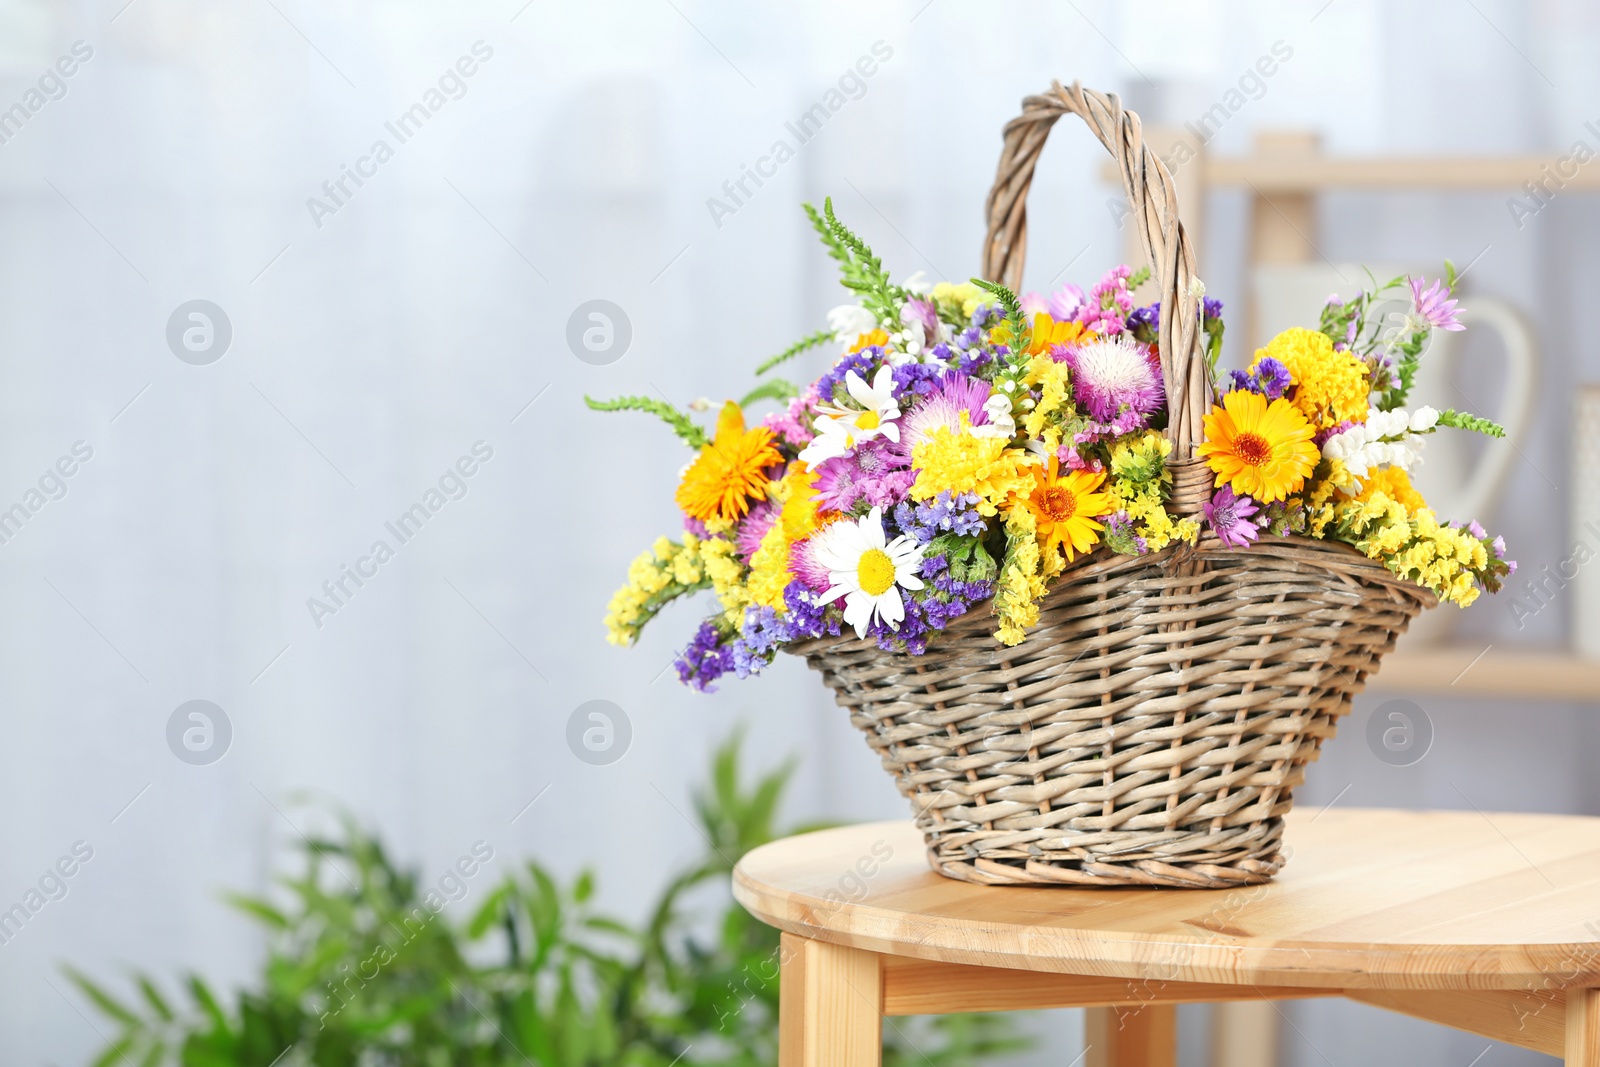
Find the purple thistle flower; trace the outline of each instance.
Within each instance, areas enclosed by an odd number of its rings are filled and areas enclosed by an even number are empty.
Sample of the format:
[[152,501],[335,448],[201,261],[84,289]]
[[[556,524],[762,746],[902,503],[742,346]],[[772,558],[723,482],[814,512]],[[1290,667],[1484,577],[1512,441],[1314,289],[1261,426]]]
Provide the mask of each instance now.
[[1448,331],[1458,331],[1466,328],[1458,321],[1457,300],[1449,299],[1451,291],[1444,287],[1443,280],[1436,280],[1430,288],[1424,291],[1425,278],[1408,279],[1413,298],[1414,313],[1422,318],[1431,327]]
[[1142,425],[1144,418],[1160,410],[1165,402],[1164,386],[1159,372],[1153,368],[1144,347],[1128,339],[1106,339],[1076,345],[1067,350],[1065,360],[1071,367],[1075,398],[1082,409],[1098,422],[1111,423],[1125,413],[1138,416],[1132,424],[1116,432],[1125,433]]
[[762,540],[771,529],[781,512],[781,506],[768,498],[754,505],[736,529],[734,538],[736,555],[747,565],[759,548]]
[[961,412],[967,412],[969,425],[976,427],[988,424],[989,418],[983,406],[992,391],[988,382],[956,371],[947,371],[942,374],[938,389],[923,398],[901,420],[901,441],[909,451],[938,428],[959,429]]
[[1243,547],[1257,538],[1259,531],[1255,523],[1248,520],[1258,512],[1257,504],[1248,496],[1236,496],[1231,486],[1225,485],[1204,506],[1204,517],[1221,543],[1229,547]]

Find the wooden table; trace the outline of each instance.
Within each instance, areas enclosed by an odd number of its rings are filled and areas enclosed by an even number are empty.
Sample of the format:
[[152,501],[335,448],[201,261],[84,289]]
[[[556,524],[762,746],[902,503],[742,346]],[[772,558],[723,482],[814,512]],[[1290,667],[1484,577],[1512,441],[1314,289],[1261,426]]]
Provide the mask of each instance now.
[[945,879],[928,870],[920,835],[909,822],[884,822],[824,831],[775,842],[747,854],[734,871],[734,895],[756,917],[781,931],[781,1067],[858,1067],[880,1063],[883,1016],[1088,1006],[1089,1067],[1174,1064],[1176,1004],[1341,996],[1562,1057],[1570,1067],[1600,1067],[1600,818],[1466,812],[1294,811],[1287,834],[1291,860],[1274,883],[1225,891],[986,887]]

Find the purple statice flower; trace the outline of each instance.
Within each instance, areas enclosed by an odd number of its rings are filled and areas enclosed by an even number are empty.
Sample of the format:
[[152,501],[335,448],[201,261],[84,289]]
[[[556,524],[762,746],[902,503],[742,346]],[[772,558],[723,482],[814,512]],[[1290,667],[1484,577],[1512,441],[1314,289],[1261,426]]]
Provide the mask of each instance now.
[[1203,319],[1216,319],[1222,317],[1223,303],[1220,299],[1209,297],[1202,298],[1201,315]]
[[891,508],[902,501],[915,480],[909,448],[902,442],[892,441],[884,437],[874,437],[858,445],[850,455],[826,459],[816,467],[815,496],[826,509],[849,512],[864,500],[870,506]]
[[1165,402],[1164,388],[1160,373],[1152,367],[1145,347],[1128,338],[1112,338],[1071,346],[1066,353],[1066,362],[1071,366],[1074,395],[1080,409],[1099,423],[1116,423],[1118,434],[1142,427],[1149,416],[1161,410]]
[[[939,389],[945,369],[942,365],[913,363],[907,363],[892,369],[894,395],[903,411],[908,408],[913,400],[931,395]],[[938,348],[947,346],[939,345],[929,354],[936,354]]]
[[787,633],[786,641],[794,641],[825,636],[838,636],[841,632],[842,611],[836,607],[819,603],[818,592],[808,588],[800,581],[789,583],[784,592],[785,610],[784,617]]
[[771,607],[755,605],[746,609],[740,633],[729,646],[731,668],[739,679],[744,679],[758,674],[771,663],[779,647],[790,640],[790,628],[783,618]]
[[798,449],[803,449],[814,437],[813,424],[817,415],[816,406],[819,400],[819,394],[816,383],[812,383],[796,397],[791,398],[784,410],[767,415],[762,421],[762,425],[772,431],[777,437]]
[[1413,312],[1430,327],[1450,331],[1458,331],[1466,328],[1458,319],[1457,300],[1449,299],[1452,290],[1445,287],[1442,280],[1437,280],[1425,291],[1426,278],[1419,277],[1408,279],[1413,299]]
[[972,493],[952,494],[945,490],[931,501],[913,503],[909,501],[901,503],[893,512],[895,525],[903,532],[925,545],[941,534],[952,533],[961,536],[980,536],[986,529],[985,520],[976,508],[981,498]]
[[1285,365],[1271,357],[1262,357],[1251,371],[1235,370],[1228,372],[1232,390],[1245,390],[1258,393],[1270,401],[1281,398],[1292,384],[1292,378]]
[[1475,520],[1471,520],[1467,525],[1467,531],[1474,537],[1480,540],[1486,538],[1487,534],[1485,528]]
[[948,570],[948,561],[942,554],[923,559],[921,573],[925,580],[924,589],[905,598],[906,616],[897,630],[890,630],[880,622],[874,632],[880,648],[886,651],[904,651],[913,655],[921,655],[926,651],[928,639],[970,610],[973,606],[992,597],[994,593],[994,581],[963,581],[952,576]]
[[1114,552],[1126,555],[1142,555],[1148,552],[1148,543],[1136,532],[1135,521],[1127,511],[1119,510],[1106,518],[1102,541]]
[[702,540],[709,539],[711,535],[709,530],[702,521],[691,516],[685,516],[683,526],[686,532]]
[[731,646],[725,643],[714,622],[708,619],[701,624],[690,644],[680,653],[674,663],[680,681],[701,692],[715,692],[714,682],[733,667],[733,651]]
[[960,414],[966,411],[970,426],[988,425],[989,419],[983,405],[992,391],[988,382],[956,371],[944,371],[937,390],[924,397],[901,418],[900,440],[909,451],[940,427],[955,430],[961,427]]
[[1250,496],[1236,496],[1231,486],[1225,485],[1204,506],[1204,517],[1219,540],[1227,547],[1243,547],[1257,538],[1259,532],[1255,523],[1249,521],[1259,510]]
[[1160,322],[1160,306],[1158,302],[1144,307],[1135,309],[1126,319],[1125,326],[1129,332],[1139,332],[1146,329],[1153,334],[1159,332]]
[[735,553],[742,562],[748,564],[781,513],[781,505],[767,498],[754,505],[739,524],[734,533]]
[[844,356],[816,382],[815,388],[822,402],[833,403],[839,399],[836,395],[838,391],[844,388],[845,380],[849,372],[854,371],[865,380],[870,380],[872,372],[882,362],[883,350],[880,346],[868,346],[860,351]]

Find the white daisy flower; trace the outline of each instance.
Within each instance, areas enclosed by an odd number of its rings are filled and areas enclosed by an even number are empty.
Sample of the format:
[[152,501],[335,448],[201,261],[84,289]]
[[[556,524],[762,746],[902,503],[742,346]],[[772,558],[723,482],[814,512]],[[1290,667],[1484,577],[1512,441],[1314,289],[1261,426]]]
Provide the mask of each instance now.
[[898,442],[900,438],[898,422],[901,413],[893,392],[894,385],[892,369],[886,366],[879,369],[870,386],[854,369],[846,374],[845,383],[848,395],[861,406],[860,410],[819,403],[817,410],[822,413],[813,423],[817,435],[798,456],[812,468],[825,459],[848,455],[863,441],[879,436]]
[[924,583],[916,576],[922,557],[922,547],[905,534],[887,542],[879,507],[874,507],[868,515],[856,521],[837,521],[814,536],[812,557],[829,570],[830,587],[820,600],[823,605],[844,597],[844,619],[863,639],[872,620],[880,618],[896,631],[905,617],[905,606],[899,589],[920,590]]

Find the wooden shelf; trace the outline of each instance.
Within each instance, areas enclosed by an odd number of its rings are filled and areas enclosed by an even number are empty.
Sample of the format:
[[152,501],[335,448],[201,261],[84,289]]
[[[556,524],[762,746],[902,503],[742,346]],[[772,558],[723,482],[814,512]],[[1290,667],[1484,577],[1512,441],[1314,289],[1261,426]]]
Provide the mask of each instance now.
[[1368,683],[1369,692],[1451,693],[1470,698],[1487,696],[1555,700],[1576,700],[1600,703],[1600,661],[1585,659],[1569,652],[1506,648],[1489,645],[1486,652],[1482,646],[1445,646],[1435,649],[1401,649],[1387,657],[1378,673]]

